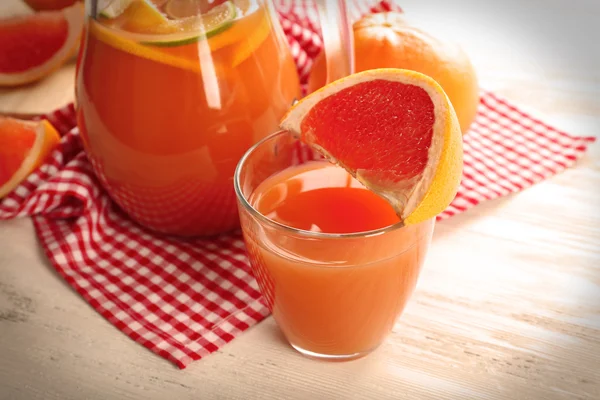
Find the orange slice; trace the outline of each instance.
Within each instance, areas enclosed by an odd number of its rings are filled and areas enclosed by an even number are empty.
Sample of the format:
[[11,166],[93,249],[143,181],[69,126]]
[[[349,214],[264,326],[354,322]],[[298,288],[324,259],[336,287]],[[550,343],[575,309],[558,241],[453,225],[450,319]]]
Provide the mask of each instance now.
[[432,78],[417,72],[399,69],[376,69],[355,74],[341,79],[323,87],[300,101],[285,115],[280,124],[282,128],[294,133],[330,160],[345,168],[364,185],[388,201],[405,224],[415,224],[434,217],[445,209],[454,198],[458,189],[462,173],[462,134],[455,112],[445,92]]
[[200,72],[200,67],[197,60],[188,59],[170,54],[161,48],[148,46],[139,43],[126,37],[116,30],[112,28],[106,27],[100,23],[90,19],[89,28],[90,33],[100,40],[118,49],[137,56],[194,72]]
[[122,15],[124,21],[120,28],[126,31],[133,32],[138,32],[142,33],[150,31],[155,28],[167,24],[167,18],[158,10],[154,4],[148,1],[134,1],[127,8]]
[[83,26],[83,4],[78,2],[71,6],[58,11],[44,11],[29,15],[10,18],[0,22],[0,86],[13,86],[25,84],[38,80],[52,72],[59,67],[68,59],[74,55],[77,50]]
[[9,193],[31,173],[43,163],[49,154],[56,146],[61,138],[55,128],[46,120],[38,122],[26,121],[17,119],[0,117],[0,199]]
[[[260,10],[245,18],[246,21],[243,20],[238,22],[238,26],[234,26],[234,30],[237,27],[239,32],[245,31],[250,33],[244,37],[240,35],[239,41],[233,46],[235,46],[232,51],[233,57],[232,66],[234,68],[250,57],[267,38],[271,31],[271,23],[268,18],[266,11]],[[243,22],[247,22],[245,26],[241,26]],[[227,33],[222,34],[226,35]]]

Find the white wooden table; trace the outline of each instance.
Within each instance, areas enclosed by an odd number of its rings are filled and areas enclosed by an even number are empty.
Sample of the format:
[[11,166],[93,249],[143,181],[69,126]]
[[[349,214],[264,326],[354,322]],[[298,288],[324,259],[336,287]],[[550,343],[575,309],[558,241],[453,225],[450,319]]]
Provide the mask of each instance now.
[[[29,219],[0,222],[0,399],[463,399],[600,399],[600,149],[596,143],[576,167],[522,193],[487,203],[438,225],[420,285],[389,341],[368,358],[346,363],[326,363],[307,360],[285,345],[271,317],[217,352],[182,371],[126,337],[98,314],[67,285],[50,266],[39,247]],[[422,18],[432,29],[459,39],[471,56],[479,72],[482,85],[536,111],[549,122],[574,134],[597,135],[600,129],[600,52],[598,48],[600,4],[597,0],[529,0],[479,1],[463,0],[455,2],[407,0],[401,3],[406,11]],[[44,112],[72,100],[72,64],[40,83],[20,89],[0,91],[0,112]],[[3,0],[0,5],[1,15],[24,11],[18,0]]]

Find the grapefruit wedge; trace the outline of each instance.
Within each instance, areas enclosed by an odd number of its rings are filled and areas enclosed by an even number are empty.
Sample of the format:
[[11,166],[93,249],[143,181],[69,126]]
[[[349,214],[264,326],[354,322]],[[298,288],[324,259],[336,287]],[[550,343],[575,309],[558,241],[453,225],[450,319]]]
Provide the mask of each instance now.
[[57,11],[44,11],[29,15],[21,16],[0,20],[0,86],[15,86],[37,81],[59,67],[76,52],[82,31],[84,20],[83,4],[78,2],[71,6]]
[[71,5],[80,0],[24,0],[25,3],[35,11],[42,11],[57,10],[65,8]]
[[61,138],[55,128],[46,120],[36,122],[10,118],[0,117],[0,199],[10,192],[33,171],[43,163],[49,154],[56,146]]
[[434,217],[445,209],[456,195],[462,174],[462,134],[455,112],[445,92],[432,78],[417,72],[400,69],[375,69],[348,76],[327,85],[304,98],[291,108],[281,121],[281,128],[292,132],[331,161],[343,167],[364,185],[388,201],[393,207],[405,225],[415,224]]

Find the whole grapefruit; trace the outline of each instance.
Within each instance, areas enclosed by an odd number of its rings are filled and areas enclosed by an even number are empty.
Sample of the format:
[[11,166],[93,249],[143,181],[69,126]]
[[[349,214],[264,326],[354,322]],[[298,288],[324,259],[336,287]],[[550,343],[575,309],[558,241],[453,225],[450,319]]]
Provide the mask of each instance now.
[[[399,68],[411,70],[425,74],[436,80],[446,93],[456,112],[462,132],[466,132],[474,119],[479,101],[479,93],[478,82],[475,71],[467,55],[458,44],[437,38],[420,28],[403,13],[395,12],[384,12],[368,15],[357,21],[353,26],[355,47],[355,66],[356,72],[380,68]],[[325,60],[321,53],[315,61],[308,82],[308,92],[311,93],[324,85],[326,77]]]

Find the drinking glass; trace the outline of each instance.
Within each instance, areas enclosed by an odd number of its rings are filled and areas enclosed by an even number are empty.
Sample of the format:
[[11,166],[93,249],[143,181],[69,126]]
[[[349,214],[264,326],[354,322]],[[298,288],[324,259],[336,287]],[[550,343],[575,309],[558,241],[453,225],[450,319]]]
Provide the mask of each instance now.
[[300,165],[313,159],[311,150],[287,131],[279,131],[256,143],[240,160],[235,173],[234,180],[243,234],[251,265],[263,296],[277,324],[293,348],[306,356],[336,360],[348,360],[369,354],[385,340],[411,297],[428,250],[436,219],[431,219],[419,224],[404,226],[400,223],[372,231],[347,234],[330,234],[296,229],[271,220],[253,207],[252,199],[258,186],[269,177],[287,168]]

